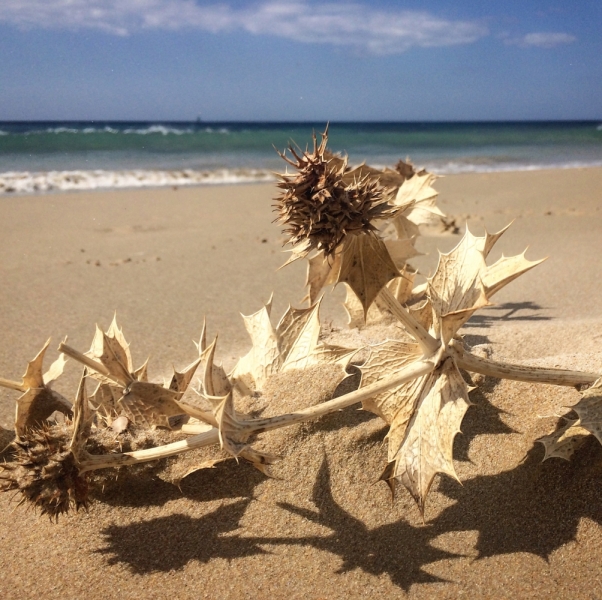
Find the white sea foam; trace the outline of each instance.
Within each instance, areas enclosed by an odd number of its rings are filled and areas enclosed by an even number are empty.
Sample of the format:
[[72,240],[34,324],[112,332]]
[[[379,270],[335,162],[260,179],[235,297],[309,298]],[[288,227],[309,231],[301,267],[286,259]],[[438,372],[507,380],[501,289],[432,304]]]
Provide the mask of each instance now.
[[14,172],[0,173],[0,195],[11,194],[24,194],[57,191],[132,188],[216,184],[236,184],[274,181],[274,176],[270,171],[259,169],[225,169],[210,171],[187,170],[139,170],[117,171],[99,170],[83,171]]
[[12,132],[1,131],[0,135],[20,135],[24,136],[50,134],[87,134],[104,133],[133,135],[146,135],[153,134],[170,135],[168,134],[179,135],[205,133],[230,134],[230,130],[226,128],[215,129],[208,127],[202,129],[173,127],[164,125],[152,125],[144,127],[120,129],[108,126],[100,127],[85,127],[83,129],[65,126],[20,132],[10,133]]
[[[232,184],[270,182],[275,180],[273,172],[266,169],[256,168],[234,168],[230,169],[202,170],[185,169],[179,170],[154,170],[148,169],[116,170],[84,170],[31,172],[25,171],[15,171],[0,173],[0,196],[10,194],[26,194],[59,191],[156,187],[175,186]],[[570,162],[559,164],[478,164],[459,161],[439,162],[426,162],[415,167],[424,168],[433,173],[444,175],[467,173],[482,173],[598,167],[602,167],[602,161],[578,162]],[[376,169],[385,167],[375,164]]]
[[561,169],[587,168],[592,167],[602,167],[602,161],[588,161],[586,162],[578,161],[559,163],[519,164],[490,164],[486,165],[462,162],[455,162],[451,161],[446,163],[426,164],[422,166],[434,174],[446,175],[466,173],[516,172],[517,171],[531,171]]
[[137,135],[160,134],[165,135],[172,134],[177,135],[190,134],[194,133],[194,130],[189,128],[185,129],[181,129],[159,125],[154,125],[144,128],[127,128],[122,131],[123,134],[139,134]]

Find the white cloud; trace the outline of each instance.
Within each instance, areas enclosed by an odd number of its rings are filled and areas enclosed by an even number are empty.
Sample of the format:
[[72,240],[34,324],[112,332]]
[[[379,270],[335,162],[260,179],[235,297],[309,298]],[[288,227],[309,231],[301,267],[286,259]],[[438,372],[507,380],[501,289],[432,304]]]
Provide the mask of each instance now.
[[510,37],[504,40],[507,45],[515,45],[523,47],[527,47],[552,48],[561,45],[569,44],[575,42],[577,38],[574,36],[566,33],[558,32],[533,32],[520,37],[514,38]]
[[195,29],[213,32],[243,30],[256,35],[270,35],[307,43],[319,43],[363,49],[375,54],[392,54],[402,52],[412,47],[438,47],[472,43],[489,33],[485,26],[475,21],[455,21],[443,19],[424,11],[386,10],[371,9],[368,5],[356,3],[336,3],[312,4],[302,1],[269,0],[251,5],[245,8],[234,8],[228,4],[198,4],[193,0],[3,0],[0,4],[0,21],[25,29],[39,28],[80,30],[95,29],[117,35],[128,35],[141,30],[170,30]]

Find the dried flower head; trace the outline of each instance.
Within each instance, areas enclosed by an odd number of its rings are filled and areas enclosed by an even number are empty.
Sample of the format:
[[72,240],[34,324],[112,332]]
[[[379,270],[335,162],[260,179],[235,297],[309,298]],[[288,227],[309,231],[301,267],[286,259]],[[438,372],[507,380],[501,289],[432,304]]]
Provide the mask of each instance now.
[[279,155],[297,170],[296,174],[279,174],[281,181],[277,184],[284,192],[276,201],[274,208],[279,214],[276,220],[286,226],[284,232],[289,235],[289,243],[295,246],[301,244],[305,255],[312,249],[323,250],[326,256],[333,254],[347,234],[376,231],[372,220],[390,218],[397,210],[390,202],[392,192],[370,177],[361,175],[350,181],[344,177],[348,160],[334,156],[326,150],[328,129],[321,135],[321,142],[318,146],[315,132],[313,136],[313,151],[306,151],[300,154],[290,145],[289,150],[294,160],[289,159],[284,153]]
[[12,461],[0,466],[0,491],[14,490],[21,493],[23,497],[19,504],[27,501],[51,518],[57,520],[60,515],[69,511],[71,507],[87,509],[88,485],[86,476],[79,473],[75,458],[69,448],[71,440],[71,431],[62,425],[37,429],[29,429],[12,443],[13,454]]

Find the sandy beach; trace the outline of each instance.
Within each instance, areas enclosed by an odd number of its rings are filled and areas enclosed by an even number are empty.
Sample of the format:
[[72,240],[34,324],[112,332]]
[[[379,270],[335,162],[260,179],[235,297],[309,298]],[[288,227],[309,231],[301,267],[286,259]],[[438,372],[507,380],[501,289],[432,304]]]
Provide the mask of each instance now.
[[[402,489],[393,505],[386,484],[376,481],[386,461],[385,426],[375,415],[352,408],[309,424],[266,435],[266,444],[281,457],[274,480],[233,461],[190,475],[179,488],[149,472],[135,479],[124,474],[96,495],[89,511],[70,514],[55,524],[11,502],[10,494],[0,495],[0,591],[2,598],[120,598],[284,598],[291,599],[382,598],[593,598],[602,597],[602,448],[593,438],[569,464],[556,458],[542,463],[543,448],[534,440],[553,430],[560,414],[580,397],[574,389],[486,379],[471,395],[472,403],[455,443],[456,469],[463,484],[438,476],[428,501],[424,523],[412,498]],[[305,268],[300,262],[277,271],[286,258],[271,206],[276,190],[273,184],[261,184],[0,197],[0,376],[16,380],[50,336],[48,364],[57,357],[56,346],[67,335],[71,346],[87,351],[97,323],[106,329],[116,310],[137,366],[150,356],[149,374],[156,382],[194,359],[204,317],[210,338],[219,333],[218,357],[230,368],[250,345],[240,315],[255,312],[274,292],[274,315],[278,318],[289,304],[301,305]],[[602,368],[602,168],[454,175],[437,180],[438,204],[463,232],[466,222],[475,234],[498,230],[515,220],[490,257],[520,253],[528,246],[527,259],[550,258],[496,295],[496,305],[478,312],[461,331],[470,345],[485,344],[495,359],[597,371]],[[434,271],[438,249],[448,251],[461,236],[432,228],[417,243],[424,255],[412,261],[424,275]],[[331,327],[346,327],[339,289],[324,300],[321,321]],[[11,428],[16,393],[0,387],[0,427]],[[71,399],[81,372],[71,360],[56,388]],[[291,379],[273,397],[288,409],[296,382]]]

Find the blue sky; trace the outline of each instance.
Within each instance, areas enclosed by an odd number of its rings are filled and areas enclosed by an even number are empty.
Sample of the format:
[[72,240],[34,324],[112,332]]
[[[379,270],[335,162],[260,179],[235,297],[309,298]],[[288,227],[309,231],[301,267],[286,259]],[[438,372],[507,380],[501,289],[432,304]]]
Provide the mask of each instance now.
[[602,119],[602,3],[598,0],[549,1],[539,0],[471,0],[406,2],[389,0],[320,2],[272,0],[232,2],[189,0],[0,0],[0,120],[67,119],[192,120],[200,114],[204,120],[424,120]]

